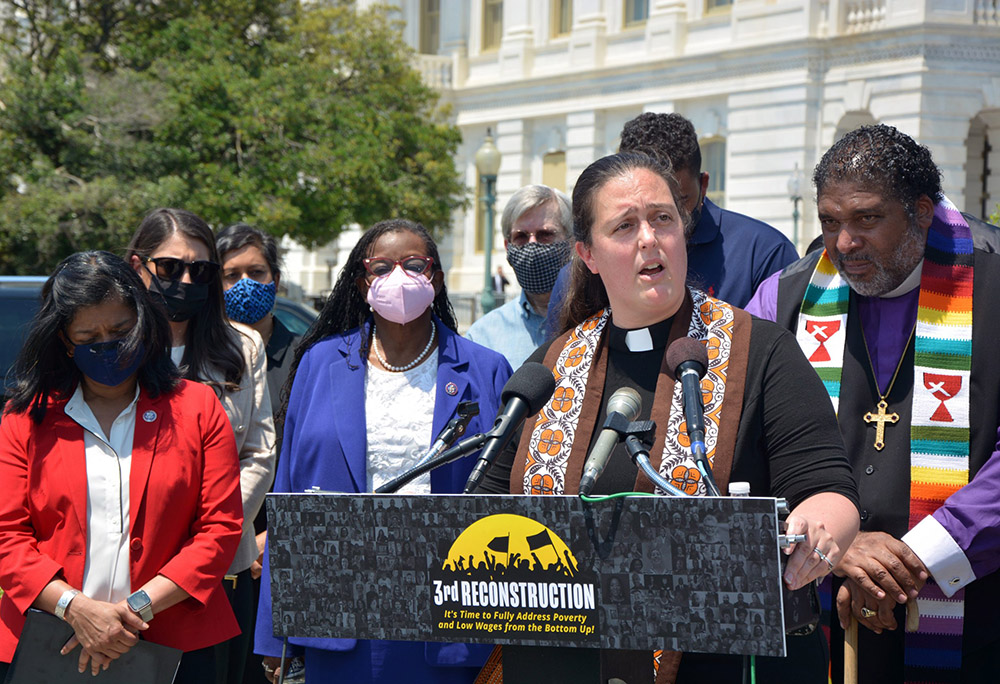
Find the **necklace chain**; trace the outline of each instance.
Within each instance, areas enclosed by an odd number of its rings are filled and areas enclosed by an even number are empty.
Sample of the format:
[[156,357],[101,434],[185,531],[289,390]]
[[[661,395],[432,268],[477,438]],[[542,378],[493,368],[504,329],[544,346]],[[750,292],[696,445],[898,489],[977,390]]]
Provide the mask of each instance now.
[[871,370],[876,390],[881,401],[885,401],[887,397],[891,392],[905,358],[909,345],[912,340],[915,333],[916,322],[914,324],[906,344],[903,349],[895,370],[890,380],[890,382],[884,394],[880,391],[876,369],[872,360],[863,326],[861,326],[862,337],[864,344],[869,367]]
[[432,323],[432,329],[430,337],[426,345],[419,355],[412,361],[408,364],[401,366],[396,366],[389,364],[379,349],[377,333],[374,323],[372,329],[372,345],[377,358],[382,366],[387,370],[393,372],[404,372],[411,369],[423,361],[430,350],[436,338],[436,324]]

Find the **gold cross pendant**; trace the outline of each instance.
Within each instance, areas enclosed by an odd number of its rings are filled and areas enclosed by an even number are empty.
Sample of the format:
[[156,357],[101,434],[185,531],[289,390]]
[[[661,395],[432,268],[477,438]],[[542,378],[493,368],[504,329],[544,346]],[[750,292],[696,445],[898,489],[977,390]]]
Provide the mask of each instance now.
[[876,436],[874,446],[877,450],[881,451],[885,445],[884,439],[885,423],[895,424],[899,419],[898,413],[886,413],[887,403],[883,398],[877,405],[878,413],[874,414],[868,411],[864,416],[865,423],[876,423]]

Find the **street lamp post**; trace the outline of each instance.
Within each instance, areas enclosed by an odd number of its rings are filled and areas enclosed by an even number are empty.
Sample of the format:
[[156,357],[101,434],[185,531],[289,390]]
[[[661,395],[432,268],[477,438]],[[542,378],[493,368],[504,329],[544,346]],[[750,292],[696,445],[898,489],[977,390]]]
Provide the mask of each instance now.
[[495,308],[496,302],[492,285],[492,274],[491,261],[494,238],[494,217],[496,197],[495,189],[496,180],[501,161],[501,155],[494,143],[491,131],[488,127],[485,139],[475,155],[475,163],[481,180],[484,184],[485,188],[482,200],[485,204],[486,214],[486,238],[484,247],[485,257],[485,266],[484,287],[481,298],[481,307],[484,315]]
[[796,162],[792,173],[787,182],[787,186],[789,197],[793,203],[793,211],[792,215],[793,221],[793,244],[797,253],[799,249],[799,222],[800,216],[799,203],[802,199],[802,194],[803,175]]

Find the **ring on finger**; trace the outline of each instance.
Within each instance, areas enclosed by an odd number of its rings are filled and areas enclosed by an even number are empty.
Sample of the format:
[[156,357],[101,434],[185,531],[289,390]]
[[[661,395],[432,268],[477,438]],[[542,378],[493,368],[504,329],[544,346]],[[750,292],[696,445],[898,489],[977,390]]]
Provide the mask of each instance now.
[[871,609],[866,606],[863,606],[860,611],[861,617],[865,619],[870,619],[876,615],[877,615],[877,611]]
[[818,547],[814,547],[813,551],[818,555],[818,557],[825,561],[829,568],[829,571],[832,572],[834,568],[833,564],[830,560]]

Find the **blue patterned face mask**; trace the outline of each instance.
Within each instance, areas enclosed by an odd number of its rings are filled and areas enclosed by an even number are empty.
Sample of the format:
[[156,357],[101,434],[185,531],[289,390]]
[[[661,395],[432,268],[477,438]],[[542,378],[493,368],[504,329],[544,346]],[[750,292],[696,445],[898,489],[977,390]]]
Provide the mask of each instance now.
[[271,311],[274,305],[276,296],[276,282],[264,284],[248,278],[242,278],[224,293],[224,297],[227,316],[232,320],[246,324],[255,324]]

